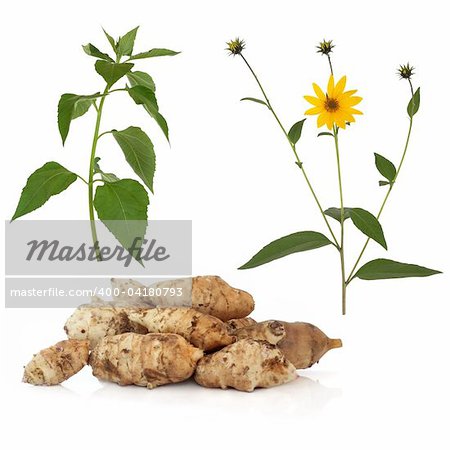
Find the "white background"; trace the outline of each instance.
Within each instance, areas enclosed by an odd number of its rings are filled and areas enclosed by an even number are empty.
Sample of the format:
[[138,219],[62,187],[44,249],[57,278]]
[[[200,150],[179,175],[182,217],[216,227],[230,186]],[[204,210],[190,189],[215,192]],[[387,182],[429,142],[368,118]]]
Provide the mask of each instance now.
[[[449,285],[448,200],[449,189],[448,98],[447,16],[440,1],[318,2],[101,1],[53,2],[14,1],[3,6],[0,28],[3,60],[1,72],[2,186],[2,218],[11,218],[28,175],[50,159],[86,176],[94,118],[93,111],[73,123],[64,150],[56,126],[56,105],[62,92],[86,94],[103,89],[103,81],[93,70],[94,59],[84,54],[80,45],[90,42],[104,50],[109,48],[100,27],[117,37],[140,23],[136,50],[160,46],[183,51],[180,56],[139,61],[135,66],[154,75],[160,108],[170,124],[172,147],[168,147],[156,125],[122,93],[106,101],[103,129],[142,126],[151,136],[156,148],[158,165],[149,216],[156,219],[193,219],[195,274],[219,274],[232,284],[251,292],[256,300],[255,318],[311,321],[344,343],[344,348],[328,353],[316,367],[300,373],[300,380],[278,388],[247,393],[203,389],[192,383],[149,390],[98,383],[87,368],[60,387],[38,388],[20,383],[22,367],[34,353],[64,337],[62,327],[69,310],[1,310],[2,410],[7,414],[0,440],[10,448],[123,448],[164,446],[190,448],[270,447],[289,445],[321,449],[448,448],[449,369],[448,358]],[[413,83],[422,87],[422,100],[405,165],[382,218],[389,252],[371,242],[365,258],[385,257],[439,269],[446,273],[431,278],[371,282],[355,281],[349,289],[348,316],[340,316],[338,255],[331,247],[292,256],[247,272],[235,269],[269,241],[299,230],[326,231],[286,142],[269,113],[261,105],[239,102],[240,97],[261,95],[241,59],[225,55],[225,41],[240,35],[247,43],[246,55],[258,73],[286,127],[302,118],[307,105],[302,96],[311,93],[313,80],[324,86],[328,76],[327,59],[315,53],[315,44],[324,37],[335,40],[334,64],[336,75],[348,75],[348,88],[357,88],[364,99],[359,108],[365,112],[349,130],[341,133],[345,204],[377,211],[383,196],[372,154],[378,151],[398,164],[408,125],[405,110],[409,95],[408,86],[394,74],[399,63],[411,62],[418,70]],[[317,138],[314,118],[306,123],[299,151],[324,206],[338,206],[335,158],[331,138]],[[87,191],[81,181],[28,217],[37,219],[87,219]],[[98,147],[104,168],[123,177],[133,175],[110,135]],[[348,266],[365,239],[348,224]]]

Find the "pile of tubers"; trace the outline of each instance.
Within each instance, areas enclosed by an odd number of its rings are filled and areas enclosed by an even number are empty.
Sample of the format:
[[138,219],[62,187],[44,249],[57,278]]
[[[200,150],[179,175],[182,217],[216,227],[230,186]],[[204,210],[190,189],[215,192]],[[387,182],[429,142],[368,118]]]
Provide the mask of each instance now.
[[[290,323],[276,320],[257,322],[248,316],[255,309],[251,294],[230,286],[218,276],[200,276],[189,279],[189,306],[172,306],[169,299],[127,294],[131,292],[142,292],[143,286],[132,280],[112,279],[114,291],[123,293],[109,302],[96,298],[91,304],[79,306],[63,326],[69,338],[39,352],[25,367],[23,381],[35,385],[56,385],[68,379],[89,363],[96,378],[122,385],[136,385],[150,388],[186,380],[193,376],[198,385],[214,388],[233,388],[251,393],[257,387],[270,387],[289,382],[297,378],[297,369],[305,369],[316,363],[328,350],[342,346],[341,339],[330,339],[318,328],[311,324],[299,322]],[[186,285],[186,279],[158,283],[158,286],[171,286]]]

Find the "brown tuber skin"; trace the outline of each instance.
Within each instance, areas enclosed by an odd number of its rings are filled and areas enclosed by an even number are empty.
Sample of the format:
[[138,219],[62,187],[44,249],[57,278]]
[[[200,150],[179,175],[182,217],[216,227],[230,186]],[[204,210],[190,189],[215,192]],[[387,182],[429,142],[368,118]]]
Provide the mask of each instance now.
[[249,317],[244,317],[246,318],[235,319],[231,319],[226,322],[227,327],[230,333],[232,334],[236,332],[237,330],[257,324],[257,322],[253,319]]
[[285,338],[286,334],[284,326],[281,322],[273,320],[262,322],[236,330],[234,334],[239,341],[239,339],[250,338],[256,340],[260,340],[269,342],[271,344],[276,344],[284,338]]
[[206,351],[210,351],[221,348],[235,341],[235,338],[229,334],[227,327],[220,319],[197,311],[191,308],[151,308],[153,309],[132,310],[127,314],[131,321],[143,326],[151,333],[174,333],[182,336],[195,346]]
[[136,385],[151,388],[171,383],[181,382],[191,377],[195,369],[198,360],[203,356],[203,352],[190,344],[181,336],[174,334],[166,334],[152,333],[145,335],[126,333],[115,336],[110,336],[103,338],[92,352],[89,362],[93,371],[93,375],[102,380],[111,381],[123,385]]
[[219,318],[224,321],[243,318],[249,315],[254,309],[254,301],[252,296],[246,292],[232,287],[218,276],[199,276],[192,279],[192,307],[199,311]]
[[24,370],[23,382],[35,385],[56,385],[66,380],[81,370],[87,364],[89,355],[89,343],[85,340],[81,340],[70,339],[58,343],[37,353],[27,365]]
[[286,322],[281,322],[284,326],[286,333],[286,337],[276,344],[289,361],[298,369],[303,369],[308,368],[319,361],[322,356],[329,350],[342,347],[342,341],[339,339],[330,339],[317,327],[309,323],[299,322],[290,323]]
[[288,361],[277,347],[266,342],[249,339],[242,339],[213,354],[205,356],[199,361],[195,374],[195,381],[205,387],[220,388],[224,389],[231,387],[242,391],[251,392],[257,387],[270,387],[289,382],[297,378],[295,367]]
[[[190,307],[205,314],[211,315],[225,321],[230,319],[243,318],[250,314],[254,308],[254,300],[249,293],[232,287],[221,278],[217,276],[196,276],[198,277],[169,280],[153,284],[147,287],[134,280],[115,278],[111,280],[114,290],[122,293],[111,302],[116,306],[139,306],[144,308],[161,307]],[[159,295],[151,296],[145,294],[151,290],[162,292],[166,290],[176,290],[181,289],[182,296]],[[128,292],[134,292],[134,295],[129,295]]]
[[127,308],[104,307],[104,306],[97,307],[85,306],[77,309],[69,318],[66,322],[64,329],[68,337],[74,339],[87,339],[92,350],[102,338],[106,336],[121,334],[127,332],[133,332],[145,335],[148,331],[145,327],[129,320],[128,313],[131,309]]

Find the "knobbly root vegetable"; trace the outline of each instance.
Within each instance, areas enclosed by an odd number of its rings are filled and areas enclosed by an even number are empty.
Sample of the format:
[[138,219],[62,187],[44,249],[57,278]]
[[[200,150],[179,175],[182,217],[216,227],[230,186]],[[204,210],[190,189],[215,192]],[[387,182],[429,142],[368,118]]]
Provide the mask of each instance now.
[[260,340],[269,342],[271,344],[276,344],[286,336],[286,334],[284,326],[281,322],[273,320],[262,322],[236,330],[234,334],[238,339],[249,338],[256,340]]
[[142,334],[146,334],[148,331],[145,327],[129,320],[128,315],[129,308],[101,307],[95,307],[85,306],[77,309],[69,318],[66,322],[64,329],[69,338],[76,339],[87,339],[92,350],[102,338],[106,336],[121,334],[127,332],[133,332]]
[[195,346],[206,351],[209,351],[221,348],[235,341],[234,337],[230,335],[226,326],[221,320],[210,315],[204,314],[191,308],[151,308],[153,309],[130,310],[128,314],[130,321],[134,322],[146,328],[151,333],[174,333],[182,336]]
[[231,319],[226,322],[226,324],[230,333],[233,334],[238,330],[242,328],[251,326],[257,324],[257,322],[253,319],[249,317],[244,317],[246,318],[236,319]]
[[289,361],[298,369],[303,369],[308,368],[319,361],[322,356],[329,350],[342,347],[342,341],[339,339],[330,339],[317,327],[309,323],[297,322],[291,323],[285,322],[281,322],[284,326],[286,333],[286,337],[276,344]]
[[79,340],[72,339],[62,341],[37,353],[27,365],[24,370],[23,381],[34,385],[56,385],[66,380],[81,370],[87,364],[89,355],[89,343],[85,340]]
[[258,341],[250,339],[242,339],[213,354],[205,356],[199,361],[195,374],[195,381],[205,387],[225,388],[230,387],[243,391],[251,392],[257,387],[271,387],[292,381],[298,376],[295,368],[285,357],[277,347],[264,341]]
[[156,333],[144,335],[132,333],[127,333],[115,336],[108,336],[102,339],[92,352],[89,362],[93,371],[93,375],[102,380],[112,381],[121,385],[136,385],[152,388],[166,384],[181,382],[191,377],[195,369],[198,360],[203,356],[203,352],[190,344],[181,336],[174,334],[162,334]]
[[[182,306],[191,307],[203,313],[214,316],[224,321],[231,319],[243,318],[249,315],[254,309],[254,300],[249,293],[232,287],[218,276],[197,276],[199,277],[170,280],[157,283],[147,287],[133,280],[112,278],[111,282],[115,292],[121,292],[114,299],[114,303],[121,306],[134,305],[152,307],[178,307]],[[174,295],[169,293],[177,292],[179,288],[182,295]],[[151,291],[156,295],[143,295]]]
[[199,276],[193,278],[192,285],[192,307],[204,313],[212,315],[219,318],[224,321],[231,319],[239,319],[248,316],[254,309],[254,301],[252,296],[246,292],[232,287],[221,278],[217,276]]

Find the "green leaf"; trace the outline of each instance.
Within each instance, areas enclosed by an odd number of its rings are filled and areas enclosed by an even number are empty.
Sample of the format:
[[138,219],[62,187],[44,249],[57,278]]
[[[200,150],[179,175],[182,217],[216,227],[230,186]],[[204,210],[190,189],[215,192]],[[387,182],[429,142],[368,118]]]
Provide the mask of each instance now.
[[334,135],[332,133],[328,132],[322,132],[318,134],[317,137],[324,136],[329,136],[334,137]]
[[[331,207],[324,211],[324,214],[330,217],[331,217],[339,222],[341,221],[341,209],[336,207]],[[350,218],[350,214],[351,208],[344,208],[344,221],[349,218]]]
[[87,54],[96,58],[111,62],[115,62],[114,61],[108,54],[102,52],[97,48],[93,45],[89,43],[90,44],[84,45],[82,47],[86,54]]
[[108,183],[112,183],[121,180],[115,174],[111,173],[106,173],[102,172],[101,174],[102,180]]
[[117,54],[120,56],[129,56],[132,54],[135,40],[137,32],[139,27],[136,27],[127,33],[123,36],[119,38],[117,45]]
[[375,259],[362,266],[356,273],[353,278],[357,277],[364,280],[391,279],[396,278],[419,277],[425,277],[441,273],[443,272],[412,264],[408,264],[386,259]]
[[130,72],[126,75],[130,83],[131,87],[138,86],[143,86],[155,92],[156,88],[155,89],[155,84],[151,76],[148,74],[144,72],[140,71],[133,71],[135,72]]
[[71,120],[83,115],[89,108],[88,104],[91,100],[91,105],[98,94],[96,94],[85,96],[67,93],[62,95],[58,104],[58,126],[63,144],[65,143],[70,127]]
[[272,242],[266,246],[256,254],[246,263],[238,269],[246,269],[253,268],[283,257],[293,253],[306,251],[332,244],[332,243],[327,237],[320,233],[312,231],[302,231],[283,237]]
[[148,51],[136,54],[131,56],[129,59],[130,60],[144,59],[153,57],[168,56],[173,56],[179,54],[180,52],[175,51],[167,49],[157,48],[155,48]]
[[115,41],[113,37],[108,34],[104,28],[103,31],[107,39],[115,53],[117,54],[117,46]]
[[391,182],[393,182],[395,178],[397,172],[395,167],[393,163],[381,155],[376,153],[374,153],[375,157],[375,163],[378,170],[381,175]]
[[418,111],[420,106],[420,86],[415,92],[408,104],[407,111],[408,114],[411,119]]
[[250,97],[245,97],[240,100],[242,101],[250,101],[261,104],[266,105],[264,106],[268,107],[267,103],[264,101],[256,98]]
[[136,174],[141,178],[144,183],[150,190],[153,194],[153,181],[155,170],[156,161],[153,143],[144,131],[137,127],[128,127],[127,129],[120,131],[114,130],[112,133],[123,152],[127,161]]
[[115,182],[121,180],[115,174],[111,173],[106,173],[102,171],[100,167],[99,162],[101,158],[97,156],[94,160],[94,173],[98,173],[100,174],[103,181],[108,182]]
[[139,182],[129,179],[122,180],[105,184],[97,187],[94,200],[94,205],[99,218],[116,238],[124,248],[128,250],[133,257],[139,261],[139,249],[131,250],[136,238],[140,240],[137,245],[142,244],[145,235],[147,224],[147,211],[149,200],[146,190]]
[[73,120],[84,115],[90,108],[94,103],[95,102],[95,98],[83,98],[84,97],[81,98],[75,102],[74,108],[72,112],[72,120]]
[[134,65],[130,63],[112,63],[100,60],[95,63],[95,68],[98,74],[101,75],[108,85],[110,87],[130,71]]
[[295,123],[291,128],[288,133],[289,141],[290,139],[291,143],[295,145],[297,143],[301,136],[303,126],[306,119],[304,119],[300,121]]
[[137,104],[143,105],[145,109],[149,114],[157,123],[163,132],[169,142],[169,132],[167,123],[164,117],[160,114],[156,98],[154,92],[150,89],[141,85],[137,85],[128,89],[129,94],[135,102]]
[[379,186],[384,186],[389,185],[392,183],[390,182],[385,180],[381,180],[378,182]]
[[52,196],[60,193],[69,187],[77,179],[77,175],[71,172],[56,162],[48,162],[38,169],[29,177],[25,186],[22,191],[20,199],[12,220],[27,214],[40,207]]
[[369,212],[361,208],[350,208],[350,217],[355,226],[364,234],[378,243],[384,248],[387,249],[387,246],[382,228],[377,218]]

